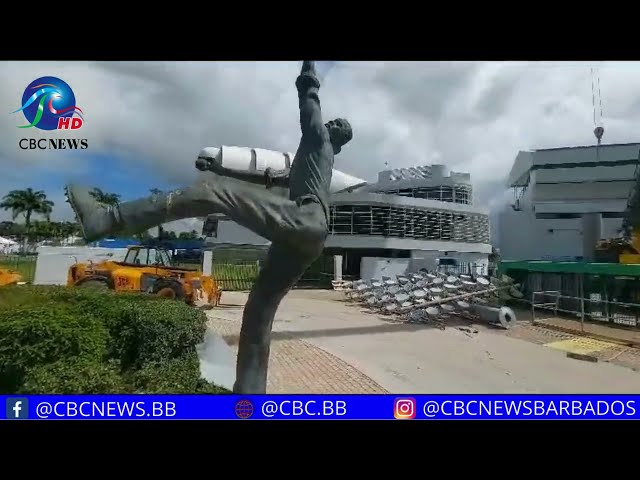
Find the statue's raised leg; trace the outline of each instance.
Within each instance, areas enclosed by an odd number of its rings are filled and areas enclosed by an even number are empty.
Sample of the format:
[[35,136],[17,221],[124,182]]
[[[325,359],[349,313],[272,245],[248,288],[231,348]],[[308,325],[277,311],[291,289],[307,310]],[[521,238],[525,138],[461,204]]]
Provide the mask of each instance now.
[[305,249],[307,245],[323,241],[326,236],[326,217],[321,205],[308,198],[297,202],[261,186],[208,172],[202,174],[200,179],[189,187],[132,201],[122,203],[116,206],[106,206],[97,202],[90,194],[90,189],[73,185],[67,186],[67,197],[76,214],[86,240],[91,241],[119,234],[139,233],[161,224],[180,219],[206,216],[215,213],[224,214],[242,226],[271,241],[292,246],[297,250]]

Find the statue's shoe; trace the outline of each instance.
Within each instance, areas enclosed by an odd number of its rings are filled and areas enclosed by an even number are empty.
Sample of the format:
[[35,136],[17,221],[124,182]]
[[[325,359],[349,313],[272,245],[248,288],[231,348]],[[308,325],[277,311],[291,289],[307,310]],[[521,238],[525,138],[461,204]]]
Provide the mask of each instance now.
[[82,236],[88,242],[98,240],[106,237],[113,233],[117,226],[116,217],[116,207],[107,206],[97,201],[91,194],[91,190],[85,187],[70,184],[65,187],[65,195],[75,214],[80,227]]

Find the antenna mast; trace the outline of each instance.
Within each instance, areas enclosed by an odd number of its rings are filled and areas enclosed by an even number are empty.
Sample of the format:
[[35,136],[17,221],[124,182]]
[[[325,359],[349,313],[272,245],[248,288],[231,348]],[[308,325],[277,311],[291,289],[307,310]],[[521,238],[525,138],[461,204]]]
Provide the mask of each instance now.
[[[596,68],[591,68],[592,99],[594,128],[593,132],[597,140],[597,147],[601,146],[601,141],[604,134],[604,129],[602,121],[603,115],[603,111],[601,94],[600,83],[600,78]],[[599,161],[599,147],[596,150]],[[599,106],[599,115],[597,115],[598,111],[597,112]]]

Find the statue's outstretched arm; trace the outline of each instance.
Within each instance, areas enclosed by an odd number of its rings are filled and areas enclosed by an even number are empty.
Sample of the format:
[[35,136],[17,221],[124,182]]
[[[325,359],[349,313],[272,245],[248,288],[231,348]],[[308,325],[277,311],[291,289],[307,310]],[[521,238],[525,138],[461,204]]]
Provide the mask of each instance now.
[[278,170],[267,168],[265,172],[265,180],[267,188],[269,188],[273,186],[277,186],[287,188],[289,187],[290,173],[290,169]]
[[303,138],[314,143],[321,141],[326,130],[322,120],[321,109],[318,93],[320,87],[320,83],[317,77],[315,69],[315,62],[311,61],[304,61],[302,67],[301,72],[296,81],[299,99],[300,119],[301,129]]
[[260,185],[264,185],[268,188],[274,186],[278,186],[288,188],[289,184],[289,169],[279,170],[268,168],[263,172],[244,170],[238,170],[224,167],[219,164],[212,158],[199,158],[196,162],[196,169],[203,171],[211,171],[220,175]]
[[196,162],[196,168],[201,171],[211,171],[219,175],[226,176],[251,183],[265,185],[265,173],[246,170],[238,170],[224,167],[218,163],[212,158],[198,158]]

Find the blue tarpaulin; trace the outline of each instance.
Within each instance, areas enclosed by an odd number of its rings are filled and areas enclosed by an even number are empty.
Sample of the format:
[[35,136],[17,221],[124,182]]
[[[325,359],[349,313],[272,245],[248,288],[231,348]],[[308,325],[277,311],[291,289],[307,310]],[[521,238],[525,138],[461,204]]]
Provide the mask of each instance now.
[[[165,240],[159,241],[154,239],[154,240],[145,241],[143,245],[156,246],[160,246],[168,250],[175,250],[186,249],[184,250],[201,249],[204,247],[204,240]],[[131,238],[116,238],[114,239],[104,239],[94,243],[94,246],[106,248],[126,248],[133,245],[141,245],[142,243],[138,240]]]
[[103,239],[97,242],[95,242],[94,246],[105,248],[126,248],[132,245],[140,245],[141,241],[131,238],[127,239],[117,238],[115,239]]

